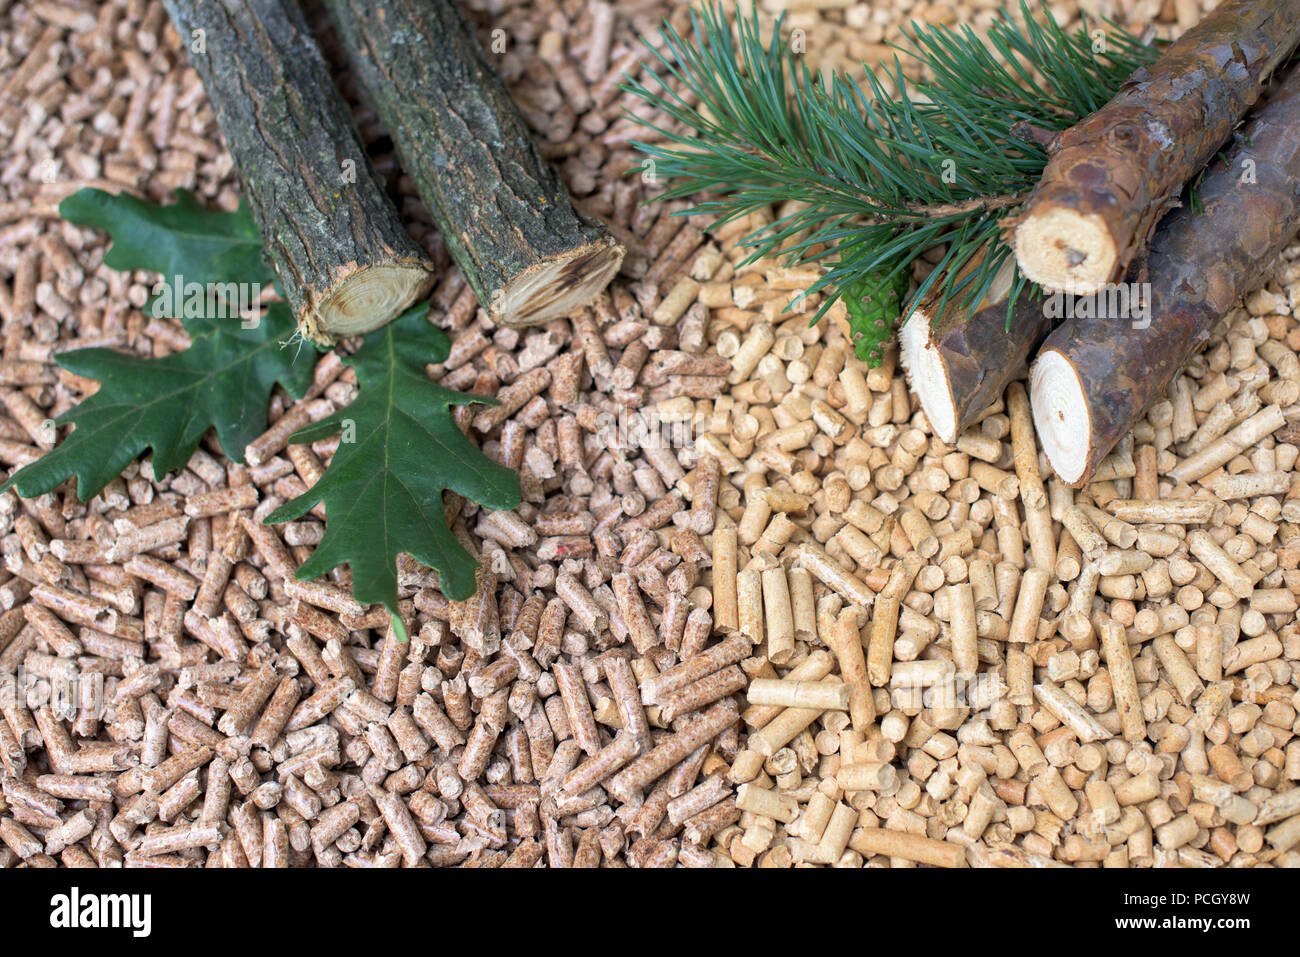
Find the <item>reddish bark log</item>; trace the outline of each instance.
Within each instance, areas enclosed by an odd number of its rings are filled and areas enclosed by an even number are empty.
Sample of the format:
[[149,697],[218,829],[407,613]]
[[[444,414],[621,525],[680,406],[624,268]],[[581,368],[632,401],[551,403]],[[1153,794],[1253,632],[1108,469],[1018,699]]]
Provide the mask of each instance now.
[[1208,170],[1198,188],[1201,210],[1183,206],[1160,223],[1145,261],[1133,268],[1131,279],[1149,282],[1149,319],[1143,321],[1105,316],[1068,319],[1049,336],[1031,370],[1031,395],[1036,428],[1052,466],[1061,478],[1079,487],[1155,398],[1161,395],[1181,364],[1207,340],[1213,328],[1241,296],[1256,286],[1300,226],[1300,70],[1292,68],[1272,97],[1247,123],[1237,144]]
[[1062,133],[1049,148],[1050,157],[1041,179],[1014,223],[1013,247],[1024,275],[1050,290],[1089,294],[1121,275],[1146,244],[1157,222],[1175,203],[1184,185],[1209,161],[1259,95],[1263,84],[1300,40],[1300,0],[1228,0],[1175,42],[1149,70],[1138,70],[1107,105]]

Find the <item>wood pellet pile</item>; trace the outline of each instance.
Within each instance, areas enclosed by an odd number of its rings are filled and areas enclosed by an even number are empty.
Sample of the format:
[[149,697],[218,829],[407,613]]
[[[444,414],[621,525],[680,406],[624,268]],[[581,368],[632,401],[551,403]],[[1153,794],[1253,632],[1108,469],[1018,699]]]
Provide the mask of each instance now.
[[[1021,382],[950,448],[933,437],[892,357],[874,370],[856,360],[836,320],[810,327],[815,273],[766,261],[740,266],[755,217],[716,230],[660,201],[630,142],[643,132],[620,112],[644,109],[617,88],[667,14],[684,30],[687,7],[657,2],[488,2],[469,4],[483,37],[506,32],[498,68],[582,210],[605,220],[629,249],[622,275],[592,308],[536,329],[495,329],[453,269],[433,291],[433,317],[453,338],[449,361],[429,372],[444,385],[501,400],[457,411],[488,455],[520,471],[525,504],[495,513],[447,496],[454,533],[481,561],[477,596],[450,604],[421,565],[400,568],[409,645],[396,640],[384,608],[357,605],[343,576],[297,583],[292,574],[322,537],[324,514],[276,527],[260,519],[316,481],[339,440],[289,446],[289,435],[350,401],[352,373],[333,356],[322,360],[306,400],[274,399],[271,429],[234,465],[210,443],[180,473],[155,477],[146,459],[85,506],[70,489],[30,501],[0,495],[0,674],[0,867],[557,866],[1295,866],[1300,864],[1300,630],[1295,622],[1300,583],[1300,245],[1288,250],[1273,279],[1181,374],[1085,489],[1075,493],[1042,466]],[[154,277],[105,269],[106,237],[59,220],[58,200],[87,184],[161,200],[181,186],[228,210],[239,194],[202,88],[157,0],[0,2],[0,460],[9,472],[53,446],[49,421],[95,387],[52,364],[55,353],[99,344],[158,357],[185,345],[179,324],[140,313]],[[907,18],[985,24],[995,6],[791,0],[788,27],[806,29],[815,67],[883,55]],[[1180,1],[1086,5],[1138,31],[1151,20],[1166,37],[1197,21],[1201,5]],[[442,267],[450,262],[407,180],[398,179],[406,223]],[[359,104],[356,119],[381,171],[397,173],[372,114]],[[12,693],[22,676],[44,689],[40,701]]]

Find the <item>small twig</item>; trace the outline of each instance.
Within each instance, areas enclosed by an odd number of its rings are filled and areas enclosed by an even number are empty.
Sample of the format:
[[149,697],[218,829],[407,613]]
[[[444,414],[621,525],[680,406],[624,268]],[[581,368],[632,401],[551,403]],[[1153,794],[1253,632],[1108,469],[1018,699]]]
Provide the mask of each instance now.
[[989,212],[1021,205],[1028,194],[1023,192],[1014,194],[1006,194],[989,197],[976,197],[953,203],[927,204],[906,204],[903,208],[912,214],[938,218],[959,215],[964,213]]
[[1025,120],[1021,120],[1013,125],[1010,131],[1012,136],[1024,140],[1035,143],[1050,153],[1052,149],[1052,145],[1058,136],[1058,131],[1053,130],[1042,127]]

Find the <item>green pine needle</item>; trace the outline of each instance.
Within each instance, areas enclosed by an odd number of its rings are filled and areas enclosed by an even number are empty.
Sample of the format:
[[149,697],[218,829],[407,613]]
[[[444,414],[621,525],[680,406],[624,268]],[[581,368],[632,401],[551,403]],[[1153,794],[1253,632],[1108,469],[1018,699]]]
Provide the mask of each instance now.
[[[646,44],[663,69],[654,90],[630,77],[624,88],[665,113],[671,122],[639,121],[661,134],[659,143],[636,143],[670,199],[708,194],[683,214],[709,214],[722,224],[763,208],[798,200],[799,209],[749,234],[741,241],[752,250],[747,262],[774,255],[791,263],[820,262],[826,270],[808,291],[826,291],[816,318],[847,293],[850,315],[865,315],[863,295],[889,276],[909,277],[915,259],[946,247],[944,259],[902,306],[909,310],[934,288],[943,301],[960,292],[967,309],[978,302],[1010,252],[999,244],[1005,218],[1014,212],[1041,175],[1048,154],[1025,125],[1049,132],[1063,130],[1105,103],[1135,69],[1154,60],[1159,51],[1113,25],[1106,34],[1086,27],[1072,33],[1033,20],[1023,0],[1019,22],[1002,12],[983,41],[970,29],[911,24],[910,49],[897,49],[925,65],[931,78],[915,82],[904,75],[899,55],[880,74],[868,68],[864,84],[838,73],[827,85],[781,35],[781,18],[764,42],[756,6],[750,17],[738,12],[734,28],[716,3],[693,12],[689,39],[669,24],[662,26],[663,49]],[[900,315],[873,315],[865,351],[876,356]],[[1007,311],[1027,284],[1018,275]],[[897,93],[890,93],[881,78],[887,72]]]

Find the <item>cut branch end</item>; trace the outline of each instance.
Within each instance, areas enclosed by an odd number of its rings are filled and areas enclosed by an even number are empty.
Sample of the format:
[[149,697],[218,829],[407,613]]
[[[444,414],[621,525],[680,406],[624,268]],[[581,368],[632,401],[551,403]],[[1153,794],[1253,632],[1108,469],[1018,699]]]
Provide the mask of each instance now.
[[954,444],[957,436],[957,412],[946,362],[941,351],[932,340],[931,329],[932,317],[928,311],[917,307],[899,331],[900,361],[910,380],[911,385],[934,432],[946,444]]
[[1051,290],[1067,290],[1075,294],[1092,294],[1110,280],[1116,269],[1118,254],[1116,243],[1104,218],[1094,213],[1086,213],[1062,206],[1050,206],[1041,210],[1028,213],[1017,225],[1014,235],[1014,251],[1021,270],[1027,278]]
[[1092,427],[1088,398],[1078,372],[1066,356],[1056,350],[1048,349],[1040,353],[1031,370],[1030,391],[1034,425],[1049,462],[1062,480],[1072,485],[1080,484],[1090,460]]
[[303,335],[328,346],[338,339],[367,333],[383,325],[418,301],[429,292],[436,277],[427,263],[417,260],[396,260],[354,269],[352,273],[326,292],[325,296],[302,310],[300,327]]
[[493,291],[490,298],[489,311],[494,321],[503,326],[523,326],[537,324],[565,316],[590,304],[617,274],[625,253],[624,247],[609,235],[544,258],[510,279],[505,285]]

